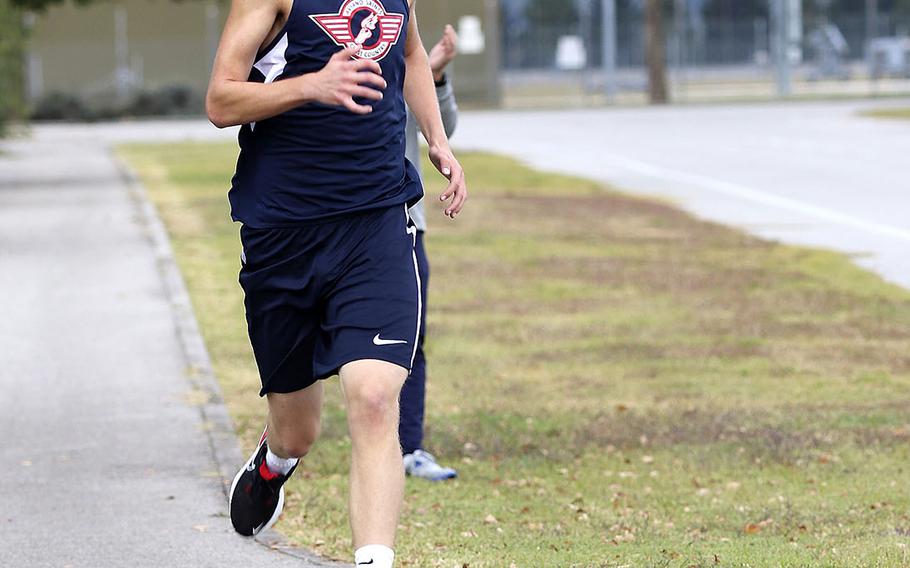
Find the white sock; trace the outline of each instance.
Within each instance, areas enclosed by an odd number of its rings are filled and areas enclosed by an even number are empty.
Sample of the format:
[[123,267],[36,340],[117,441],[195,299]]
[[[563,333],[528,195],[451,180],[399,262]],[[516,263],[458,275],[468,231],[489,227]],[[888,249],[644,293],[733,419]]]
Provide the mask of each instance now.
[[394,551],[386,545],[367,545],[360,548],[355,551],[355,566],[367,565],[371,568],[393,568]]
[[296,466],[299,460],[298,458],[282,458],[273,453],[269,447],[266,456],[266,461],[268,469],[274,474],[285,475],[295,466]]

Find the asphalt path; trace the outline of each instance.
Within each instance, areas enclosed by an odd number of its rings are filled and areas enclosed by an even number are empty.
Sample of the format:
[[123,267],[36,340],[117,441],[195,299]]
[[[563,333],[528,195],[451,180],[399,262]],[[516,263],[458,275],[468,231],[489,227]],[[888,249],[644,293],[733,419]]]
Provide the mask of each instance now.
[[742,227],[754,234],[779,241],[841,250],[853,256],[857,262],[900,284],[910,288],[910,121],[872,119],[859,115],[866,109],[910,105],[910,100],[801,103],[531,112],[484,112],[463,114],[453,143],[457,148],[486,150],[512,155],[535,167],[593,178],[607,182],[624,191],[668,198],[702,218]]
[[66,126],[34,129],[33,137],[0,142],[0,433],[0,459],[0,566],[39,568],[274,566],[278,567],[323,566],[300,550],[282,553],[234,534],[226,514],[224,477],[242,461],[214,381],[206,378],[207,363],[182,286],[155,218],[118,167],[97,127]]

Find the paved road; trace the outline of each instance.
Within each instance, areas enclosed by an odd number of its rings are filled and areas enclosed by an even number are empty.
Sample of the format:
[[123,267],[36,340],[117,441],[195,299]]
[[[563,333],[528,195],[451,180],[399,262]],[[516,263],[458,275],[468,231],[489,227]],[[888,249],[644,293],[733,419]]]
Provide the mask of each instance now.
[[[299,567],[315,565],[235,536],[226,517],[222,482],[208,430],[225,417],[216,400],[202,408],[192,403],[195,386],[187,378],[188,355],[177,332],[178,321],[161,267],[161,247],[148,238],[153,230],[121,177],[96,128],[56,127],[37,129],[34,138],[0,144],[0,352],[0,504],[0,567],[208,567],[239,566]],[[232,439],[214,439],[222,456],[237,451]]]
[[909,288],[910,282],[910,122],[875,120],[857,116],[858,111],[879,106],[910,105],[910,100],[881,102],[805,103],[583,111],[467,113],[461,119],[454,143],[457,147],[482,149],[511,154],[537,167],[591,177],[609,182],[626,191],[669,197],[701,217],[740,226],[758,235],[793,243],[825,247],[855,254],[857,262]]

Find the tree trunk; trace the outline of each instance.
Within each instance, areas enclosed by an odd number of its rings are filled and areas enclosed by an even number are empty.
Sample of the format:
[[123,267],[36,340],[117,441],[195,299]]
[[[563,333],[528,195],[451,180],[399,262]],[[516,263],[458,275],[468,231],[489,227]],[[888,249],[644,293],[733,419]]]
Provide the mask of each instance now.
[[649,99],[651,104],[666,104],[668,100],[667,76],[665,50],[664,46],[666,39],[664,34],[662,0],[646,0],[646,60],[648,69],[649,87]]

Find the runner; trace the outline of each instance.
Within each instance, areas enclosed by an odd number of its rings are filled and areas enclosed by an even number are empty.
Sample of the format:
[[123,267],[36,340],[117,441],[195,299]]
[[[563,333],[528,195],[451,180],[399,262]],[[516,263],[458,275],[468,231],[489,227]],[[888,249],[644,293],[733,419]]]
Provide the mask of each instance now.
[[235,477],[231,490],[231,520],[237,532],[250,537],[274,524],[283,508],[283,485],[318,437],[324,380],[339,373],[347,409],[352,448],[350,511],[356,564],[390,568],[405,479],[398,430],[398,396],[415,358],[421,311],[420,284],[414,247],[416,230],[406,211],[423,196],[416,168],[405,157],[405,99],[428,142],[431,161],[450,182],[440,198],[449,217],[456,218],[467,197],[463,171],[450,150],[441,120],[428,58],[420,40],[413,0],[234,0],[218,51],[207,98],[208,115],[216,126],[241,125],[239,158],[230,193],[233,219],[242,223],[241,285],[244,290],[249,333],[269,409],[268,425],[256,450]]
[[[402,447],[405,470],[408,475],[433,481],[455,478],[458,474],[454,469],[439,465],[435,457],[423,448],[424,432],[426,381],[426,362],[424,350],[427,304],[430,268],[424,245],[424,236],[427,226],[423,199],[408,211],[417,228],[416,251],[419,273],[422,285],[422,324],[418,340],[418,347],[411,374],[405,382],[400,396],[401,414],[399,433]],[[447,25],[442,37],[429,52],[429,61],[436,87],[436,93],[447,138],[451,137],[457,124],[458,111],[453,88],[446,74],[446,69],[457,54],[457,35],[452,25]],[[409,112],[406,133],[406,156],[420,169],[420,150],[417,123]]]

